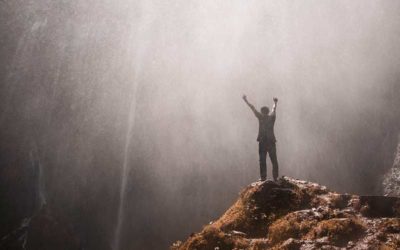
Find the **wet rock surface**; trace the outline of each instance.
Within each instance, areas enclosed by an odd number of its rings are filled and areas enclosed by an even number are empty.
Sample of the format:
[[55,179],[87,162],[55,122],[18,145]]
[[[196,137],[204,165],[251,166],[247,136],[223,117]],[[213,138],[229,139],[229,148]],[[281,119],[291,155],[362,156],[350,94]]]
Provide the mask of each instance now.
[[400,134],[398,137],[398,144],[397,149],[395,155],[394,162],[392,167],[385,175],[383,181],[383,191],[385,195],[390,196],[400,196]]
[[217,220],[204,227],[201,232],[192,234],[185,242],[178,241],[171,246],[171,250],[202,249],[210,250],[237,249],[248,249],[252,250],[267,249],[400,249],[400,198],[381,196],[362,196],[336,193],[318,184],[287,177],[283,177],[276,182],[269,181],[252,183],[242,191],[238,200]]
[[46,206],[43,206],[36,214],[29,218],[24,219],[21,224],[17,229],[0,239],[0,250],[21,250],[25,249],[30,250],[79,250],[83,249],[79,239],[74,232],[67,220],[56,213]]

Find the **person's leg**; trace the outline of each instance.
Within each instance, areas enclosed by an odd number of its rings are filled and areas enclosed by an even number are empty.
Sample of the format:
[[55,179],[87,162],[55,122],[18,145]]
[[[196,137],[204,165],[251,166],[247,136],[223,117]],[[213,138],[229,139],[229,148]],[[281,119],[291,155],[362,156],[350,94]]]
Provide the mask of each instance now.
[[266,157],[267,153],[266,150],[266,146],[264,142],[259,142],[259,158],[260,170],[260,174],[261,180],[265,180],[266,178]]
[[269,150],[268,150],[270,158],[272,163],[273,171],[273,176],[274,180],[278,180],[277,179],[279,175],[279,170],[277,158],[276,151],[276,146],[274,142],[273,144],[269,145]]

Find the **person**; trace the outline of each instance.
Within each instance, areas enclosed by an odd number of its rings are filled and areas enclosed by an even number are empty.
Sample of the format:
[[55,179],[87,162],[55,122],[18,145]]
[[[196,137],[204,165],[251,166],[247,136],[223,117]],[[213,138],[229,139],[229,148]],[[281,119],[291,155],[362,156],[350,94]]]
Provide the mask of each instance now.
[[265,181],[267,176],[266,167],[266,163],[267,153],[268,153],[272,163],[273,171],[273,177],[276,182],[278,175],[278,164],[276,150],[276,140],[274,132],[274,126],[276,118],[276,109],[278,100],[275,96],[273,99],[274,103],[271,113],[269,108],[265,106],[260,109],[260,112],[248,101],[246,95],[243,95],[243,99],[253,112],[258,119],[259,123],[259,130],[257,140],[259,144],[259,155],[260,173],[261,181]]

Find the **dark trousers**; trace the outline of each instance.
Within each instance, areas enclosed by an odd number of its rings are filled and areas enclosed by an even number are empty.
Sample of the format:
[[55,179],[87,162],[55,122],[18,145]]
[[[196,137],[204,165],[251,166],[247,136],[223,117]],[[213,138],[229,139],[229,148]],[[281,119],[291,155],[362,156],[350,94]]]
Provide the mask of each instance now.
[[269,156],[271,160],[273,169],[273,177],[275,181],[278,177],[278,164],[276,152],[276,144],[275,142],[265,141],[260,141],[259,144],[259,155],[260,169],[260,173],[261,179],[266,179],[267,173],[266,163],[267,153],[269,153]]

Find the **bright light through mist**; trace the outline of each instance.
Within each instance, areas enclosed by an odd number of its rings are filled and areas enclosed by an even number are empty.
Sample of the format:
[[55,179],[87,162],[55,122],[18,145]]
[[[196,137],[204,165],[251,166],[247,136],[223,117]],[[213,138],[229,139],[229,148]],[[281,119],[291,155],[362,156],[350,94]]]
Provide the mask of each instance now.
[[[89,249],[107,249],[112,246],[119,212],[123,166],[127,166],[123,223],[121,227],[121,246],[154,249],[164,248],[173,241],[183,238],[217,216],[229,206],[241,188],[258,178],[257,120],[241,99],[243,93],[259,108],[264,105],[272,106],[272,97],[279,97],[275,129],[279,162],[281,174],[319,182],[339,191],[374,193],[385,161],[391,157],[391,147],[399,130],[400,2],[396,1],[153,1],[82,1],[21,0],[1,2],[1,50],[0,123],[4,164],[13,165],[14,159],[27,160],[33,144],[37,145],[49,201],[66,211],[87,238]],[[271,165],[268,160],[268,175],[271,176]],[[24,162],[19,169],[27,168]]]

